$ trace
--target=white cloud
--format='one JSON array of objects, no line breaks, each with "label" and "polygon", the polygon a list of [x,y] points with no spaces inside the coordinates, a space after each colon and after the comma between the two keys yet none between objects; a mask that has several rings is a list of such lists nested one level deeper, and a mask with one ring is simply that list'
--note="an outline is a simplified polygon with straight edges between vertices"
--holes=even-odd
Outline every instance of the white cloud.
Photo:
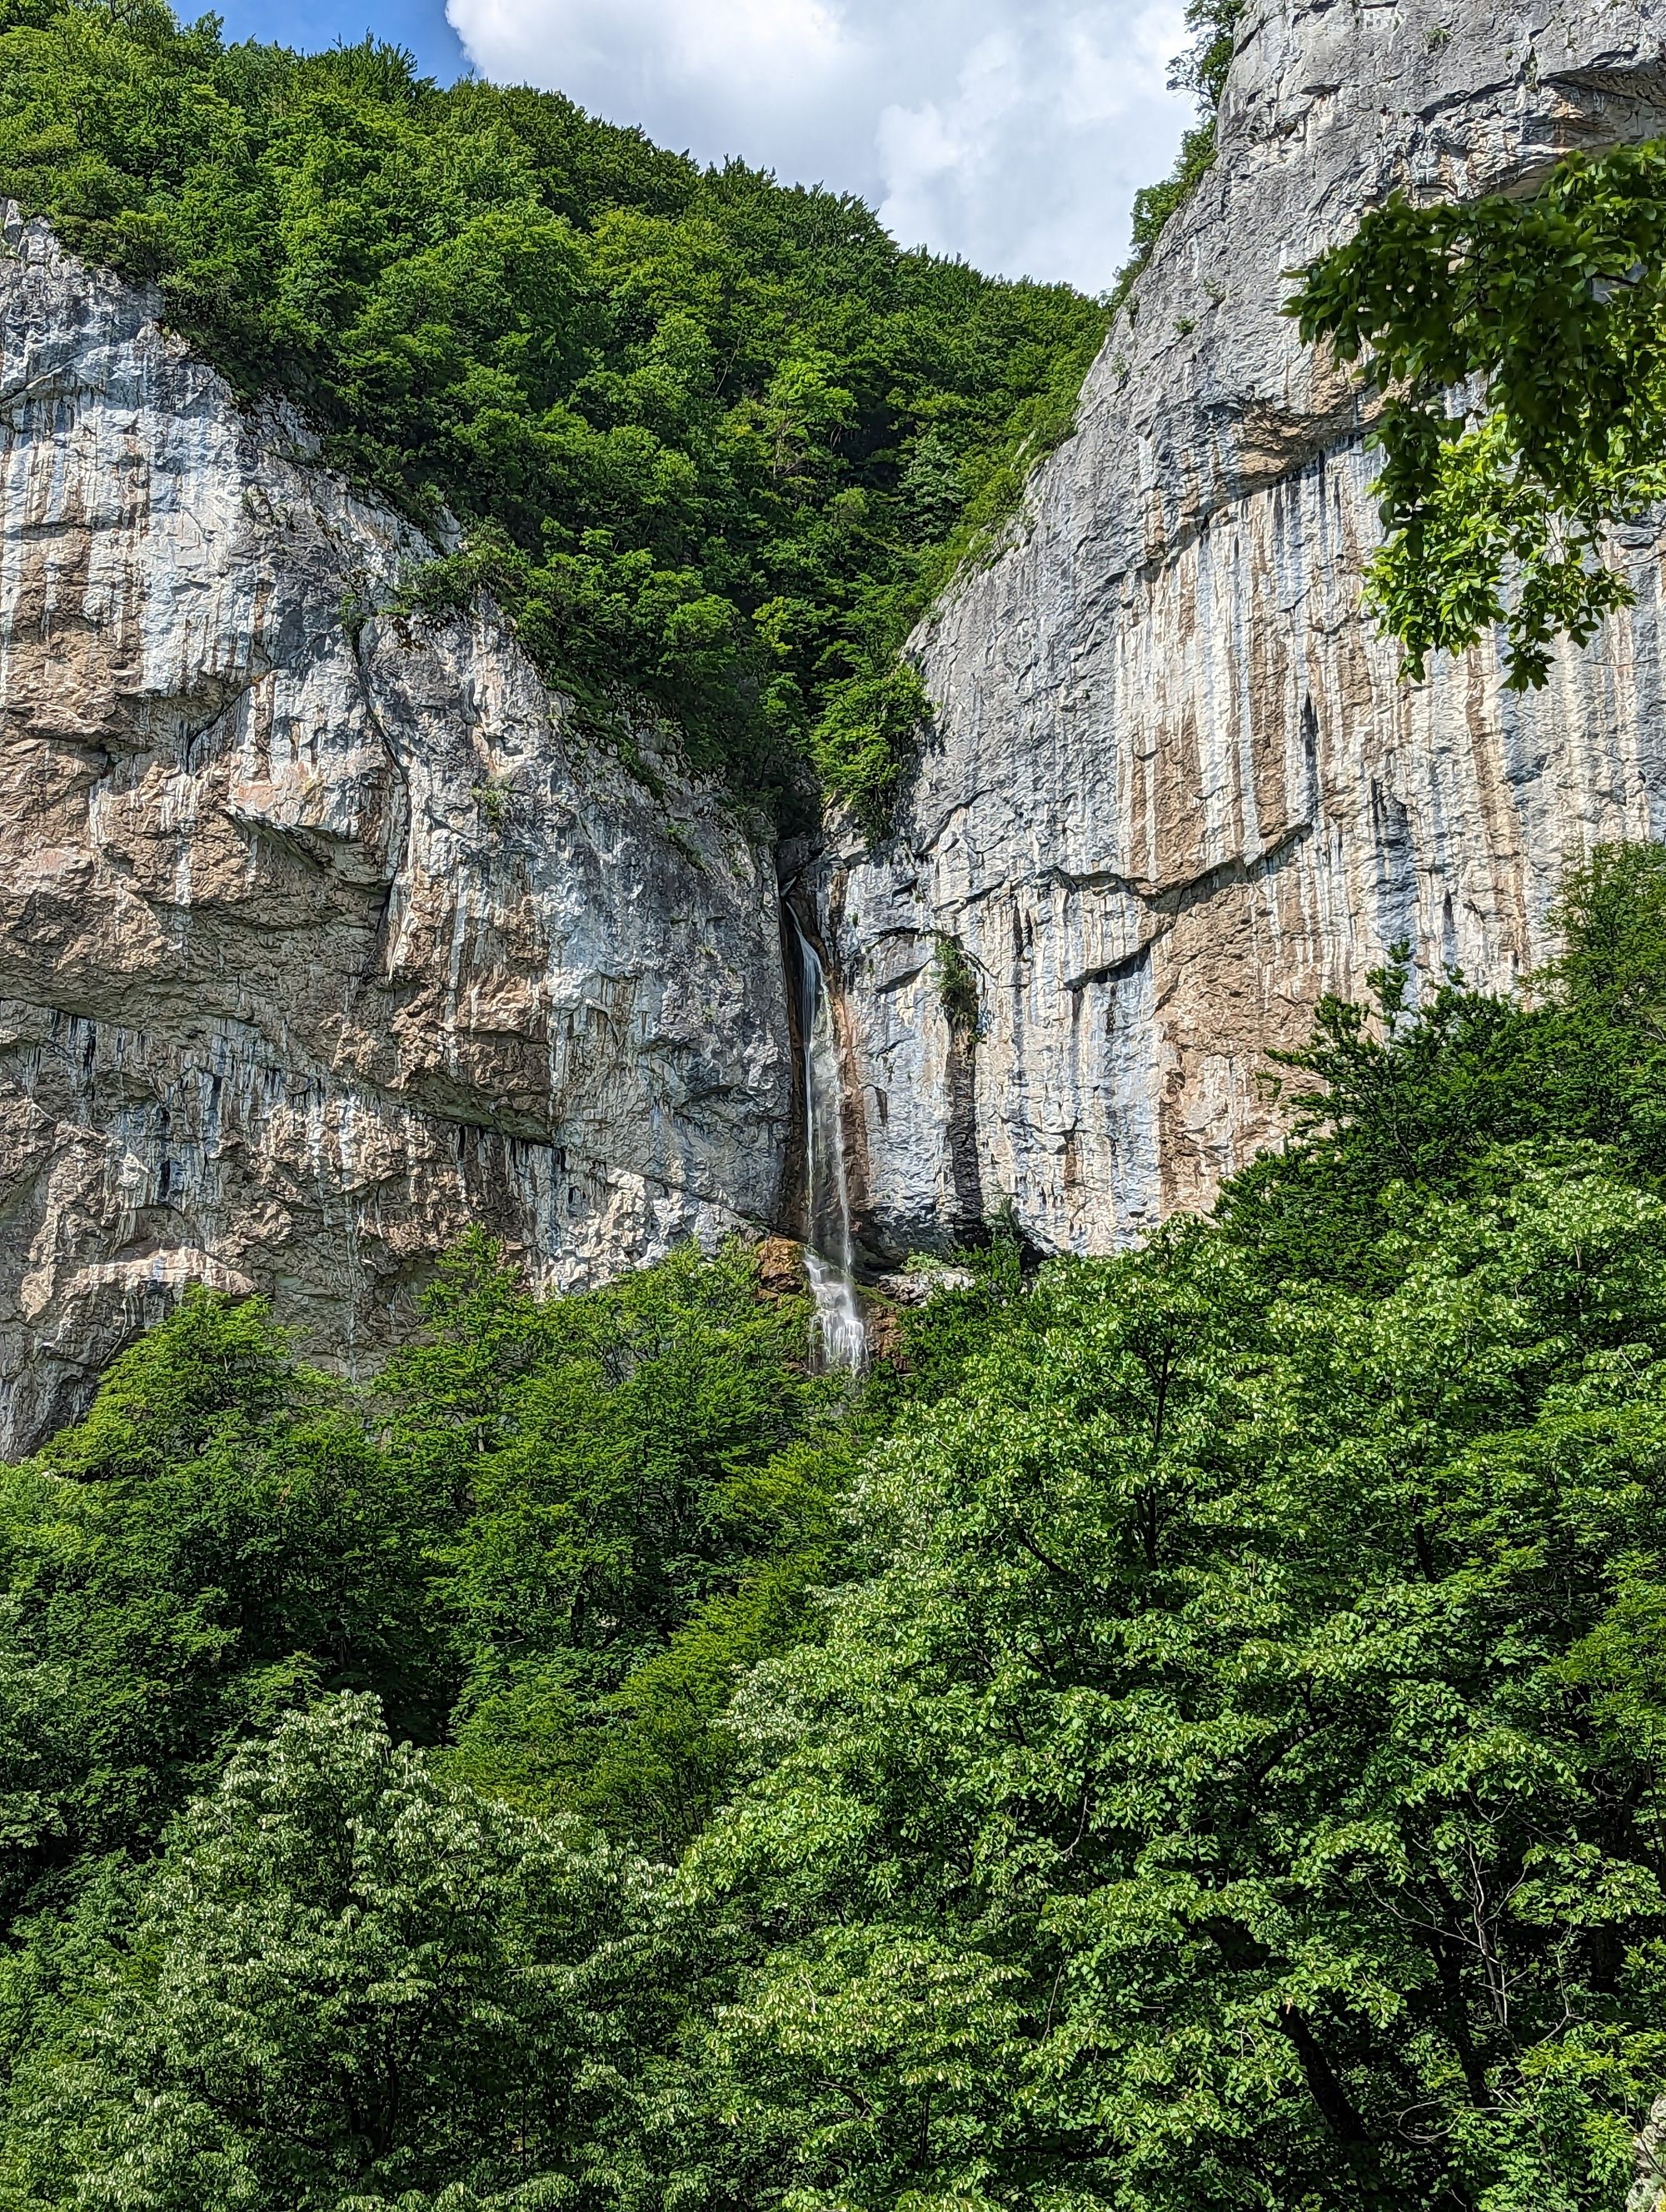
[{"label": "white cloud", "polygon": [[1104,287],[1126,254],[1132,194],[1167,170],[1189,109],[1164,87],[1166,59],[1183,43],[1183,0],[448,0],[448,15],[476,66],[488,77],[556,87],[605,118],[641,125],[655,139],[712,161],[733,154],[794,181],[824,183],[867,198],[905,244],[923,243],[992,270]]}]

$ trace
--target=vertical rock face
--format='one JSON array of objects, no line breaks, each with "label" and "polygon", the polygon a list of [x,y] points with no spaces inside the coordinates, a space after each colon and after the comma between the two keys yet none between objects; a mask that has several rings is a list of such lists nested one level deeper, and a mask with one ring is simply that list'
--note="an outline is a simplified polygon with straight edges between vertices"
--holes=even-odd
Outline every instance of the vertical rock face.
[{"label": "vertical rock face", "polygon": [[1559,155],[1666,131],[1665,0],[1250,0],[1221,120],[1219,161],[1169,229],[1087,382],[1076,436],[1040,471],[1009,549],[954,593],[915,643],[937,708],[935,728],[890,845],[837,854],[824,876],[824,934],[842,982],[860,1130],[854,1146],[871,1238],[891,1248],[940,1242],[1005,1199],[1042,1249],[1104,1249],[1201,1200],[1279,1126],[1264,1079],[1267,1047],[1300,1039],[1322,990],[1357,994],[1388,946],[1408,939],[1425,975],[1450,963],[1496,985],[1538,963],[1562,866],[1602,838],[1666,834],[1661,545],[1646,532],[1626,548],[1639,599],[1584,654],[1566,653],[1545,694],[1509,695],[1490,649],[1408,688],[1359,607],[1359,570],[1377,535],[1355,391],[1302,348],[1280,312],[1287,276],[1397,187],[1424,197],[1522,186]]},{"label": "vertical rock face", "polygon": [[[542,1282],[571,1284],[780,1209],[793,1087],[774,867],[721,801],[666,761],[636,778],[587,743],[488,609],[423,623],[390,611],[398,586],[435,549],[324,471],[295,426],[240,412],[223,382],[158,328],[152,301],[81,269],[40,227],[11,221],[0,264],[0,1447],[15,1451],[70,1410],[92,1370],[191,1279],[270,1290],[319,1348],[350,1360],[405,1328],[434,1255],[477,1220],[519,1246]],[[1663,548],[1651,531],[1626,544],[1638,603],[1533,697],[1507,694],[1490,650],[1408,688],[1359,607],[1359,574],[1377,533],[1357,394],[1280,316],[1290,271],[1397,187],[1424,196],[1523,186],[1561,153],[1666,131],[1665,0],[1250,0],[1222,114],[1219,162],[1169,229],[1085,386],[1077,435],[1041,471],[1007,550],[957,590],[915,642],[938,714],[893,840],[824,854],[815,874],[848,1072],[854,1194],[878,1248],[944,1243],[1006,1200],[1043,1249],[1104,1249],[1197,1202],[1279,1126],[1265,1049],[1301,1037],[1322,990],[1355,992],[1391,944],[1499,983],[1537,963],[1563,866],[1602,837],[1666,834]]]},{"label": "vertical rock face", "polygon": [[250,422],[221,380],[156,326],[153,302],[78,266],[40,226],[11,221],[0,266],[0,1451],[15,1450],[70,1409],[89,1373],[190,1280],[268,1290],[320,1350],[350,1358],[404,1326],[434,1255],[476,1221],[519,1246],[542,1281],[576,1283],[654,1255],[678,1236],[774,1218],[791,1107],[791,1070],[774,867],[721,802],[666,762],[639,780],[581,740],[514,641],[483,611],[435,626],[372,612],[434,548],[318,467],[293,427]]}]

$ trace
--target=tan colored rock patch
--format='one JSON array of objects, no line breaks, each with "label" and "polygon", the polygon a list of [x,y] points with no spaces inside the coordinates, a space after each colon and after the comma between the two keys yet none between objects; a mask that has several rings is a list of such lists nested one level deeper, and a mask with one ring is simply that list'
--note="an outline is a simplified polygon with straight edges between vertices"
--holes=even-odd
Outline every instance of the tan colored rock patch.
[{"label": "tan colored rock patch", "polygon": [[662,760],[663,801],[583,740],[487,606],[440,627],[344,617],[350,600],[376,602],[434,548],[315,466],[293,424],[246,420],[218,379],[157,326],[151,301],[83,270],[40,227],[9,222],[0,270],[0,1451],[18,1449],[75,1406],[90,1373],[192,1279],[267,1291],[320,1353],[354,1366],[409,1327],[435,1255],[477,1221],[501,1235],[544,1285],[583,1283],[654,1256],[678,1238],[775,1218],[790,1114],[791,1073],[774,870],[718,795]]}]

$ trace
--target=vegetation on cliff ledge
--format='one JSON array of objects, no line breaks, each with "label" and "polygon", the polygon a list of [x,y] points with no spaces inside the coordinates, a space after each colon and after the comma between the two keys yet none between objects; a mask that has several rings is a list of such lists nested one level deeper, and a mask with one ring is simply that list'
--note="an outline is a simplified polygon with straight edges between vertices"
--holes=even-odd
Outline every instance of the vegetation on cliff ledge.
[{"label": "vegetation on cliff ledge", "polygon": [[1113,304],[1120,305],[1150,259],[1160,235],[1213,165],[1218,145],[1218,117],[1233,57],[1236,30],[1248,0],[1189,0],[1184,20],[1191,36],[1189,45],[1176,58],[1168,78],[1170,88],[1191,93],[1198,103],[1198,119],[1184,136],[1170,174],[1135,194],[1132,214],[1132,252],[1112,291]]},{"label": "vegetation on cliff ledge", "polygon": [[422,1339],[359,1389],[311,1372],[260,1303],[199,1295],[115,1363],[88,1416],[0,1481],[0,2204],[23,2212],[1610,2212],[1626,2195],[1634,2132],[1666,2074],[1666,854],[1608,851],[1568,887],[1569,951],[1529,1001],[1383,975],[1370,1007],[1331,1003],[1286,1073],[1304,1099],[1296,1138],[1137,1255],[1025,1271],[1000,1239],[904,1326],[907,1358],[854,1388],[806,1373],[807,1301],[763,1285],[750,1253],[685,1254],[605,1291],[539,1304],[478,1238],[442,1271]]},{"label": "vegetation on cliff ledge", "polygon": [[1078,386],[1105,328],[1103,308],[1065,287],[993,281],[958,263],[900,248],[861,202],[821,190],[789,189],[737,163],[707,170],[550,94],[467,81],[445,90],[413,75],[407,57],[375,43],[305,58],[270,45],[223,45],[212,16],[183,29],[160,0],[0,0],[0,186],[93,260],[159,285],[167,317],[246,393],[283,396],[323,429],[328,458],[428,523],[447,509],[466,526],[467,550],[413,581],[414,603],[437,609],[489,586],[545,671],[599,713],[626,695],[675,720],[696,759],[793,814],[813,802],[807,763],[830,792],[879,818],[925,702],[897,649],[952,564],[1014,495],[1026,464],[1068,428]]}]

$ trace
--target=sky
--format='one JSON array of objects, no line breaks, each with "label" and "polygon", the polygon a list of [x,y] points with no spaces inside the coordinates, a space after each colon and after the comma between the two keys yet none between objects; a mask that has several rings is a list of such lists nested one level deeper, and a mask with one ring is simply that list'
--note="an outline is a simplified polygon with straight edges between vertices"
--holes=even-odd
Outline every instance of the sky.
[{"label": "sky", "polygon": [[903,244],[961,256],[991,273],[1067,280],[1095,293],[1109,286],[1126,254],[1133,193],[1166,172],[1190,114],[1188,102],[1165,89],[1167,61],[1183,44],[1183,0],[277,0],[277,5],[219,0],[228,36],[273,37],[305,48],[374,32],[413,50],[425,70],[447,82],[468,67],[491,79],[556,88],[603,118],[641,125],[656,141],[708,161],[734,154],[790,181],[824,184],[866,198]]}]

